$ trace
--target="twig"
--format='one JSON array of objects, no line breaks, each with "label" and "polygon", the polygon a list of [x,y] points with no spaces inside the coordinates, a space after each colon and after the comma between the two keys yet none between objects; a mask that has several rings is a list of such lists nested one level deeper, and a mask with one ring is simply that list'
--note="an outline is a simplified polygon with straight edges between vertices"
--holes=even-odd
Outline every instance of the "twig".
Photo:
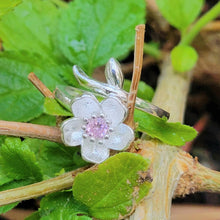
[{"label": "twig", "polygon": [[213,21],[209,23],[201,29],[201,31],[206,32],[213,32],[220,31],[220,22],[218,19],[217,21]]},{"label": "twig", "polygon": [[61,136],[61,132],[59,128],[55,127],[48,126],[42,125],[38,125],[29,123],[13,122],[0,120],[0,135],[18,136],[21,137],[29,137],[34,138],[43,139],[55,142],[62,143]]},{"label": "twig", "polygon": [[133,75],[129,93],[128,97],[127,106],[129,110],[129,112],[125,123],[131,127],[132,128],[134,128],[134,120],[133,118],[134,114],[134,110],[135,102],[137,94],[138,86],[140,79],[141,72],[143,60],[143,53],[144,39],[145,29],[145,25],[141,24],[141,25],[136,26],[135,31],[136,29],[135,45],[134,60]]},{"label": "twig", "polygon": [[0,192],[0,206],[8,204],[15,202],[29,199],[34,198],[54,192],[69,188],[72,186],[74,179],[77,174],[78,173],[82,172],[89,167],[87,166],[88,167],[83,167],[73,171],[66,173],[55,178],[54,178],[40,182],[33,184],[17,188],[4,191]]},{"label": "twig", "polygon": [[54,96],[52,92],[44,85],[42,81],[40,81],[40,80],[32,71],[28,76],[28,78],[31,82],[45,97],[54,98]]},{"label": "twig", "polygon": [[[198,133],[197,138],[199,134],[200,135],[205,128],[209,120],[209,115],[207,114],[205,114],[196,122],[197,123],[193,126]],[[191,141],[186,143],[182,148],[182,150],[187,151],[185,152],[190,152],[192,148],[193,142],[194,144],[195,139]]]},{"label": "twig", "polygon": [[[55,98],[54,95],[44,84],[32,71],[28,76],[28,78],[32,83],[45,97],[54,98]],[[56,116],[56,125],[59,126],[60,124],[61,119],[62,121],[62,116]]]}]

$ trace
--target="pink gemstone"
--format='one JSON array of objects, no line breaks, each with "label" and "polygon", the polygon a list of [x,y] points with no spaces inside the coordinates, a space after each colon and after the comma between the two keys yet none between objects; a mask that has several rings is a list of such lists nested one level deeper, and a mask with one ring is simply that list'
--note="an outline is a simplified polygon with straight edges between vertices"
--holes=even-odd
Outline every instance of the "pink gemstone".
[{"label": "pink gemstone", "polygon": [[90,136],[96,138],[104,138],[106,134],[107,134],[109,129],[109,125],[106,123],[105,119],[101,117],[96,117],[98,118],[92,118],[88,120],[88,124],[86,126],[86,133]]}]

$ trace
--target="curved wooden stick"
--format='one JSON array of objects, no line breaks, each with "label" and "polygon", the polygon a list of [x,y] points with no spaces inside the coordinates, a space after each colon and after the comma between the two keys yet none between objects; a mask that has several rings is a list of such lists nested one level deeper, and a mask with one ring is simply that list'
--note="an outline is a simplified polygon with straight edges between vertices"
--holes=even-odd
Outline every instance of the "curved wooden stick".
[{"label": "curved wooden stick", "polygon": [[61,136],[61,132],[59,128],[55,127],[47,126],[43,125],[39,125],[28,123],[15,122],[7,121],[0,120],[0,135],[18,136],[21,137],[29,137],[34,138],[43,139],[55,142],[62,143]]},{"label": "curved wooden stick", "polygon": [[82,172],[89,167],[87,166],[88,167],[83,167],[73,171],[64,174],[54,178],[40,182],[29,185],[0,192],[0,206],[8,204],[15,202],[29,199],[34,198],[54,192],[69,188],[72,186],[74,179],[77,174],[77,173]]},{"label": "curved wooden stick", "polygon": [[45,86],[41,80],[40,82],[40,80],[32,71],[28,76],[28,78],[33,85],[42,93],[45,97],[54,98],[54,96],[52,92],[46,87],[46,84]]}]

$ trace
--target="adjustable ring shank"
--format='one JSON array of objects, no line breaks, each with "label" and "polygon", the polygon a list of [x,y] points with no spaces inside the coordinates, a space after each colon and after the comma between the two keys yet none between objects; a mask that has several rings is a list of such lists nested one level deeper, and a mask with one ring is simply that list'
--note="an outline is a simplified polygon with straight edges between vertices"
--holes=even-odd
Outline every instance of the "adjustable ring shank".
[{"label": "adjustable ring shank", "polygon": [[[72,100],[83,95],[85,91],[74,87],[68,86],[58,86],[55,90],[55,97],[61,105],[62,104],[65,108],[70,109],[70,107]],[[122,90],[117,88],[117,89],[110,86],[106,87],[105,85],[104,82],[101,90],[101,88],[94,90],[97,92],[88,91],[93,94],[98,98],[102,99],[110,95],[110,94],[118,98],[126,105],[128,94],[128,93]],[[135,107],[140,110],[151,114],[157,116],[161,118],[165,116],[165,117],[169,118],[170,114],[166,111],[146,101],[139,98],[136,99]]]}]

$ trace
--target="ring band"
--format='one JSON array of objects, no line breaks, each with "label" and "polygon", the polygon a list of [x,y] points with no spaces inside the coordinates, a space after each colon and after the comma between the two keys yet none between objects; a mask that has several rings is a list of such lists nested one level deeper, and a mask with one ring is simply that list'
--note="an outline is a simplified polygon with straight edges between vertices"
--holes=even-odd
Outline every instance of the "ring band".
[{"label": "ring band", "polygon": [[[123,76],[118,62],[112,57],[106,65],[106,70],[105,74],[107,79],[108,85],[107,83],[99,82],[87,76],[81,68],[77,66],[73,66],[73,72],[75,77],[78,81],[81,86],[97,97],[101,98],[105,98],[111,95],[118,98],[126,106],[128,96],[128,92],[127,92],[122,89],[123,81]],[[57,86],[55,90],[55,96],[58,101],[64,106],[68,109],[70,109],[71,100],[75,99],[75,98],[83,95],[86,91],[74,87],[68,86]],[[149,102],[144,100],[137,97],[135,104],[135,108],[161,118],[164,117],[169,118],[170,114],[166,111],[154,105]]]}]

